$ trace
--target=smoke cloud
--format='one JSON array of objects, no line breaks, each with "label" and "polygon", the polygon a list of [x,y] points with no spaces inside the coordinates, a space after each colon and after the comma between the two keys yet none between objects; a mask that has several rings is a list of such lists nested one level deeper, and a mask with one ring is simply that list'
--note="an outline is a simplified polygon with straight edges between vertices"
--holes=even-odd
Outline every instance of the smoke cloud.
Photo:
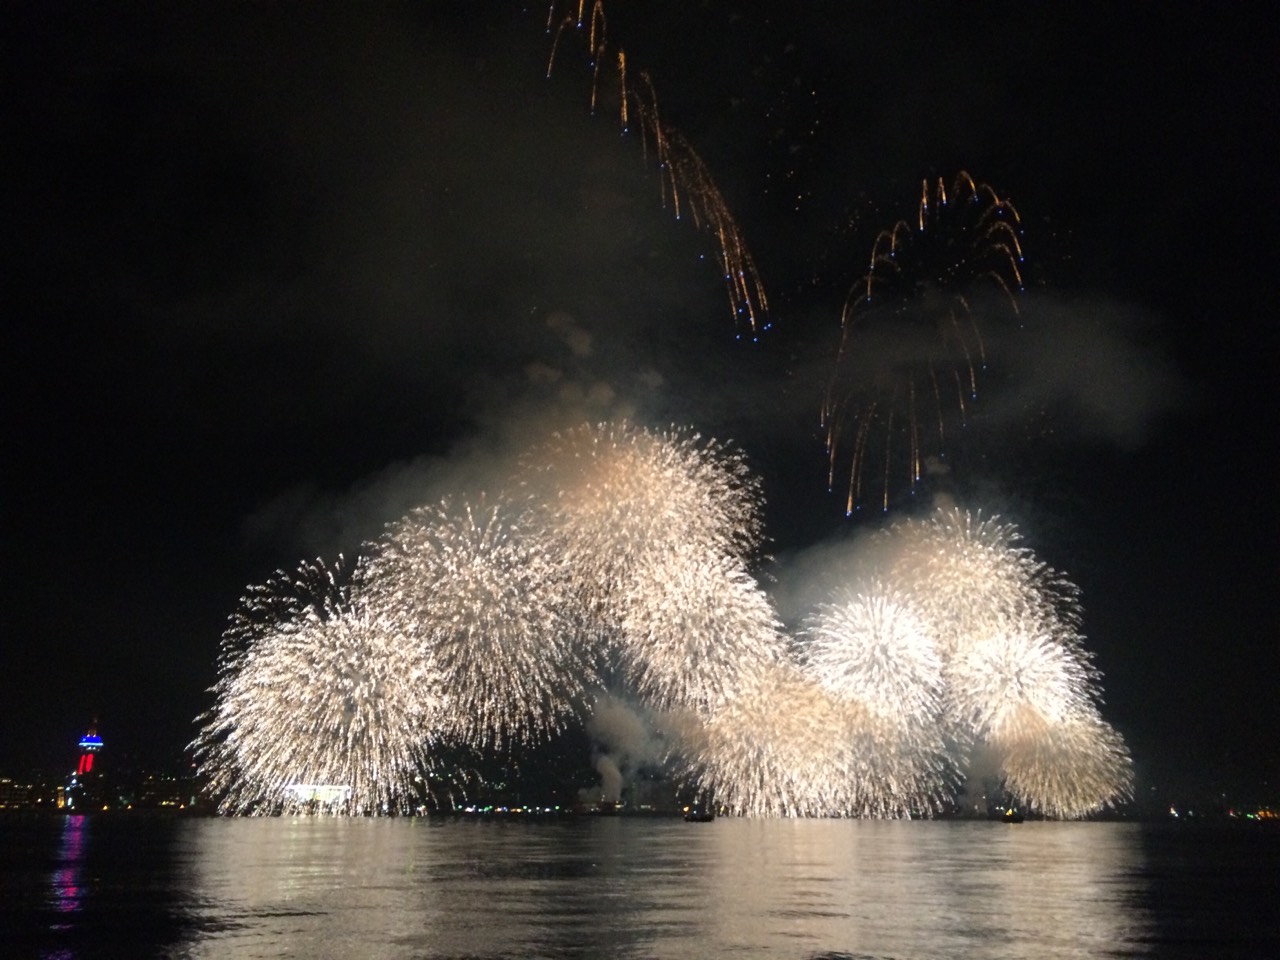
[{"label": "smoke cloud", "polygon": [[598,796],[590,789],[583,792],[583,801],[620,802],[630,779],[643,770],[660,767],[665,759],[665,746],[642,713],[634,706],[615,696],[603,693],[597,700],[586,729],[594,744],[594,765],[601,778]]},{"label": "smoke cloud", "polygon": [[1046,413],[1063,440],[1110,443],[1126,450],[1138,447],[1163,418],[1186,407],[1194,393],[1164,347],[1159,319],[1146,310],[1106,300],[1069,302],[1034,293],[1019,301],[1024,323],[1020,332],[992,340],[989,362],[1006,388],[992,395],[980,393],[985,416],[999,427],[1022,424]]}]

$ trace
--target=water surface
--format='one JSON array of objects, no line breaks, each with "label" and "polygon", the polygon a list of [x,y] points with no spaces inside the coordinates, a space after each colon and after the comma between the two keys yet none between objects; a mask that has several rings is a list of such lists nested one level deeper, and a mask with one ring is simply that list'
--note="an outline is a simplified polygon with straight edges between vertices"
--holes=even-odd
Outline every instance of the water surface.
[{"label": "water surface", "polygon": [[665,819],[590,817],[537,820],[459,819],[71,819],[1,819],[0,918],[18,957],[326,958],[808,958],[892,958],[1279,957],[1280,937],[1270,891],[1280,873],[1280,830],[1102,823],[875,822],[830,820],[762,821],[726,819],[700,825]]}]

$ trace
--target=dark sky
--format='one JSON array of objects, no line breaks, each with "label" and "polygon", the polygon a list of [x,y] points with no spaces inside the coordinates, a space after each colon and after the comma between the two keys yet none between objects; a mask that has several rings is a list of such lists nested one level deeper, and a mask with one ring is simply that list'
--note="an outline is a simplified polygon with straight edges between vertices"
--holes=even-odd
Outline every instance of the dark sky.
[{"label": "dark sky", "polygon": [[[772,302],[772,331],[754,344],[731,319],[708,239],[662,206],[656,173],[610,107],[589,115],[591,77],[578,36],[565,37],[548,80],[547,6],[494,2],[363,5],[347,14],[307,4],[10,5],[3,14],[6,350],[4,618],[0,654],[0,773],[65,761],[85,722],[98,715],[107,745],[143,763],[179,754],[214,680],[219,633],[245,586],[303,558],[349,552],[415,504],[491,481],[493,465],[542,424],[625,415],[738,441],[765,482],[773,548],[781,558],[875,520],[844,520],[842,498],[826,493],[816,400],[847,292],[863,271],[875,232],[913,213],[922,180],[968,170],[1006,194],[1023,215],[1028,317],[1046,333],[999,358],[1011,386],[962,482],[965,505],[1016,521],[1037,553],[1082,586],[1087,643],[1104,675],[1105,715],[1129,740],[1142,791],[1278,796],[1276,347],[1275,48],[1269,25],[1092,5],[934,4],[908,9],[820,3],[782,14],[739,3],[610,3],[609,43],[652,78],[664,116],[705,159],[753,252]],[[1051,409],[1052,439],[1042,438],[1016,411]]]}]

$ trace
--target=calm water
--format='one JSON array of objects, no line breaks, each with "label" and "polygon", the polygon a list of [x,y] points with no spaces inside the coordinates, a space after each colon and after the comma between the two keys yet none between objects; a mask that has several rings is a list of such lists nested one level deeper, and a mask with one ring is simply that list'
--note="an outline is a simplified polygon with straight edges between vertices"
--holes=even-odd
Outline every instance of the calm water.
[{"label": "calm water", "polygon": [[1251,825],[1188,828],[1177,824],[788,821],[721,820],[703,825],[671,820],[586,817],[557,821],[264,819],[0,819],[0,952],[4,957],[411,958],[854,958],[1280,957],[1280,927],[1273,898],[1280,881],[1280,830]]}]

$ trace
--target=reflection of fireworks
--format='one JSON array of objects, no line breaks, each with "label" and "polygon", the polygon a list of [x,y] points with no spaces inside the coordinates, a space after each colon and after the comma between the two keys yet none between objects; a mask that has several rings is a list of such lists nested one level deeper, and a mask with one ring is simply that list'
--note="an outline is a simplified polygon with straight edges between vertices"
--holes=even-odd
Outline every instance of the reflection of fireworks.
[{"label": "reflection of fireworks", "polygon": [[1015,293],[1021,286],[1017,211],[990,187],[961,172],[949,192],[941,179],[934,187],[924,181],[916,223],[901,221],[875,238],[868,273],[851,291],[843,313],[841,343],[823,407],[830,467],[829,484],[847,475],[847,511],[872,497],[887,510],[891,494],[904,486],[913,492],[922,478],[927,457],[946,455],[952,431],[965,422],[968,402],[977,394],[977,372],[985,362],[985,349],[979,316],[989,311],[983,297],[1016,315]]},{"label": "reflection of fireworks", "polygon": [[615,59],[610,52],[604,8],[600,0],[594,0],[589,11],[582,0],[576,6],[576,13],[567,14],[556,24],[556,5],[553,0],[548,11],[547,29],[554,32],[546,74],[551,75],[566,30],[578,34],[585,44],[592,72],[591,110],[594,114],[599,94],[602,65],[613,59],[617,67],[619,114],[623,132],[630,130],[633,118],[637,120],[646,158],[651,149],[660,170],[660,185],[664,207],[669,201],[677,220],[688,214],[696,229],[712,235],[718,244],[720,264],[731,311],[737,323],[746,325],[752,337],[770,325],[764,319],[768,311],[767,299],[757,268],[722,194],[699,154],[681,134],[662,121],[652,81],[647,73],[641,72],[636,83],[629,83],[625,51],[618,50]]},{"label": "reflection of fireworks", "polygon": [[420,508],[390,527],[369,565],[370,594],[383,617],[399,626],[447,676],[451,711],[445,727],[449,733],[468,742],[538,737],[559,728],[589,675],[577,654],[577,627],[568,618],[569,609],[563,576],[542,548],[543,541],[526,536],[505,505],[444,503],[437,507]]},{"label": "reflection of fireworks", "polygon": [[415,774],[429,766],[426,750],[438,708],[440,677],[415,655],[414,646],[359,601],[342,568],[307,563],[293,576],[280,573],[245,596],[225,636],[216,705],[206,717],[196,745],[202,771],[225,809],[268,811],[297,804],[314,785],[333,791],[343,812],[366,813],[407,807]]}]

